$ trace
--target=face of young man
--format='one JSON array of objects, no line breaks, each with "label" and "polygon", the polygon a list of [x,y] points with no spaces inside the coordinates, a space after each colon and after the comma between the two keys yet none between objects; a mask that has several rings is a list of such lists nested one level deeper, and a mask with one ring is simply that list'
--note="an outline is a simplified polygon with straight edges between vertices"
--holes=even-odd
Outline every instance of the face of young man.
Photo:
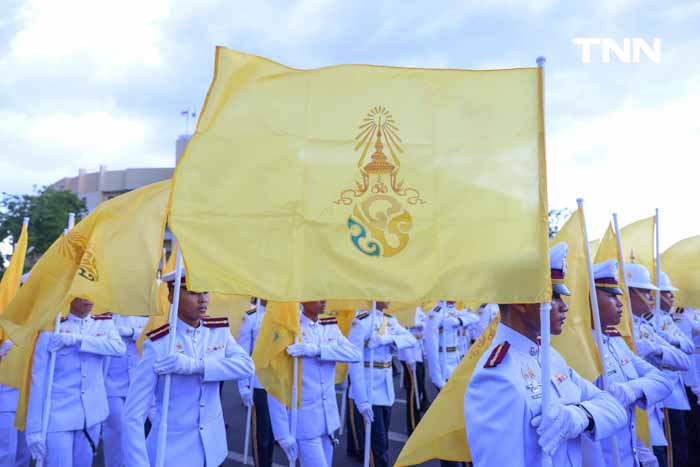
[{"label": "face of young man", "polygon": [[552,335],[559,335],[562,333],[564,324],[566,319],[566,314],[568,311],[568,307],[559,294],[555,294],[551,302],[550,321],[550,331]]},{"label": "face of young man", "polygon": [[389,303],[391,302],[377,301],[376,304],[376,309],[382,311],[386,310],[389,306]]},{"label": "face of young man", "polygon": [[660,306],[663,311],[670,311],[674,303],[675,298],[673,293],[670,291],[662,291],[661,294]]},{"label": "face of young man", "polygon": [[74,315],[78,317],[83,318],[91,312],[93,308],[93,303],[88,300],[80,298],[74,298],[70,305],[70,312]]},{"label": "face of young man", "polygon": [[[201,319],[207,314],[209,299],[209,292],[203,292],[200,293],[188,291],[185,286],[181,286],[178,308],[178,316],[184,321],[188,323],[193,323]],[[169,291],[169,300],[172,304],[174,291],[171,287]]]},{"label": "face of young man", "polygon": [[[540,304],[517,304],[511,305],[509,313],[522,313],[522,322],[525,327],[526,335],[535,336],[540,334],[541,321],[540,318]],[[562,333],[568,307],[559,294],[555,294],[551,302],[550,319],[550,333],[553,335],[559,335]]]},{"label": "face of young man", "polygon": [[621,320],[623,304],[622,303],[617,295],[600,289],[596,289],[597,298],[601,323],[603,329],[609,326],[617,326]]},{"label": "face of young man", "polygon": [[634,288],[630,288],[630,301],[633,315],[640,316],[652,310],[653,297],[650,290]]},{"label": "face of young man", "polygon": [[309,317],[313,319],[317,318],[319,314],[323,313],[325,309],[326,301],[311,301],[309,302],[302,302],[304,313]]}]

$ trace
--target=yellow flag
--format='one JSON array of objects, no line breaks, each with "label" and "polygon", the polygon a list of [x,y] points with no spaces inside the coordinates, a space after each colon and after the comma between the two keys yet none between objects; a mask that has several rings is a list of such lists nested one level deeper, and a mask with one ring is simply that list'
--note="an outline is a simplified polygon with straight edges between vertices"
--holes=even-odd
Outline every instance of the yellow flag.
[{"label": "yellow flag", "polygon": [[[253,351],[252,356],[256,369],[256,374],[262,386],[274,397],[288,407],[291,407],[291,392],[293,377],[293,358],[287,354],[286,348],[295,342],[295,336],[301,336],[299,303],[293,302],[278,302],[268,301],[267,307]],[[301,385],[299,384],[298,401],[301,402]],[[301,358],[299,364],[299,378],[301,378]]]},{"label": "yellow flag", "polygon": [[479,338],[469,349],[468,353],[453,373],[445,386],[439,393],[404,446],[394,466],[399,467],[421,464],[431,459],[438,459],[458,461],[471,461],[471,455],[467,441],[466,428],[463,409],[465,392],[478,361],[493,340],[501,316],[497,315]]},{"label": "yellow flag", "polygon": [[552,245],[563,241],[568,244],[567,267],[565,283],[572,294],[570,297],[563,297],[569,308],[562,334],[558,336],[552,336],[552,345],[565,359],[569,365],[585,378],[594,381],[601,373],[601,366],[599,356],[593,339],[590,306],[590,285],[588,267],[585,248],[586,244],[584,234],[584,221],[581,209],[574,212],[557,234],[551,241]]},{"label": "yellow flag", "polygon": [[[23,271],[28,241],[28,237],[27,226],[23,224],[19,238],[15,244],[13,254],[9,266],[5,271],[0,282],[0,316],[15,296],[19,288]],[[5,339],[4,332],[0,327],[0,343]]]},{"label": "yellow flag", "polygon": [[391,302],[387,311],[389,313],[397,319],[402,326],[407,328],[415,326],[416,308],[421,304],[418,302]]},{"label": "yellow flag", "polygon": [[601,239],[596,239],[598,240],[593,240],[589,242],[589,246],[591,254],[592,257],[596,257],[597,252],[601,242]]},{"label": "yellow flag", "polygon": [[620,232],[623,249],[623,257],[626,262],[635,262],[643,265],[648,269],[652,277],[652,281],[656,284],[655,247],[654,243],[655,237],[655,215],[651,217],[637,221],[622,228]]},{"label": "yellow flag", "polygon": [[38,332],[34,332],[34,334],[28,337],[26,342],[19,345],[15,345],[5,357],[0,361],[0,384],[21,390],[15,416],[14,424],[16,428],[23,432],[25,428],[29,393],[27,389],[30,387],[33,362],[33,354],[36,342],[38,336]]},{"label": "yellow flag", "polygon": [[668,274],[673,284],[679,291],[675,292],[676,300],[676,306],[681,307],[690,307],[700,309],[700,236],[695,236],[679,241],[666,250],[661,256],[661,263],[663,271]]},{"label": "yellow flag", "polygon": [[183,250],[188,267],[188,284],[195,290],[261,296],[280,301],[299,301],[323,298],[414,301],[458,297],[468,301],[500,303],[540,303],[551,296],[547,244],[547,215],[541,68],[477,71],[424,69],[355,65],[345,65],[309,70],[292,69],[269,60],[218,47],[214,77],[196,131],[176,169],[168,221]]}]

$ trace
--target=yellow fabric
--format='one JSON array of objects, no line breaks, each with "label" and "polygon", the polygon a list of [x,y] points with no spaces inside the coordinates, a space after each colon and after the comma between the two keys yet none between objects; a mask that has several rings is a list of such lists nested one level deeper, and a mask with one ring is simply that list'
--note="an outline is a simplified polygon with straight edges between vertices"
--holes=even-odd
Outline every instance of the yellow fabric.
[{"label": "yellow fabric", "polygon": [[501,315],[497,315],[484,332],[470,348],[467,354],[455,370],[445,386],[439,393],[404,446],[394,466],[399,467],[421,464],[431,459],[439,459],[459,461],[472,461],[467,441],[466,428],[463,408],[465,392],[478,361],[491,344]]},{"label": "yellow fabric", "polygon": [[218,47],[214,77],[196,131],[176,169],[168,221],[183,250],[188,267],[188,283],[192,289],[260,296],[274,300],[375,299],[413,301],[457,297],[468,301],[537,303],[548,300],[551,294],[547,246],[546,179],[541,70],[534,68],[482,71],[411,69],[358,65],[345,65],[309,70],[292,69],[265,59]]},{"label": "yellow fabric", "polygon": [[562,334],[558,336],[552,336],[552,345],[562,355],[569,365],[585,378],[594,381],[601,373],[601,365],[597,350],[593,339],[590,308],[590,286],[588,266],[585,249],[586,245],[584,234],[584,218],[581,210],[576,210],[551,241],[552,245],[563,241],[568,244],[567,267],[565,281],[566,287],[570,290],[572,295],[563,297],[569,308]]},{"label": "yellow fabric", "polygon": [[676,306],[681,307],[690,307],[700,309],[700,267],[700,236],[695,236],[679,241],[666,250],[661,256],[661,263],[663,271],[668,274],[673,285],[680,290],[674,293],[676,297]]},{"label": "yellow fabric", "polygon": [[[28,236],[27,227],[23,225],[18,239],[14,246],[13,254],[9,266],[5,271],[0,282],[0,316],[15,296],[19,288],[23,271],[28,241]],[[4,331],[0,327],[0,343],[5,339]]]},{"label": "yellow fabric", "polygon": [[27,341],[20,346],[16,344],[0,362],[0,384],[18,389],[20,389],[20,394],[14,424],[17,429],[24,431],[26,423],[26,416],[27,412],[29,391],[22,388],[29,388],[31,383],[31,374],[33,362],[33,354],[38,333],[34,331],[33,335],[27,336]]},{"label": "yellow fabric", "polygon": [[407,328],[415,326],[416,308],[420,306],[420,302],[391,302],[388,309],[386,311],[397,319],[399,323],[402,326]]},{"label": "yellow fabric", "polygon": [[597,239],[589,242],[589,246],[591,254],[592,257],[595,258],[599,247],[601,242],[601,239]]},{"label": "yellow fabric", "polygon": [[637,221],[624,227],[620,231],[623,250],[623,257],[626,262],[635,262],[643,265],[649,270],[653,282],[656,283],[655,258],[655,249],[654,245],[655,233],[655,215],[651,217]]},{"label": "yellow fabric", "polygon": [[[295,336],[301,336],[299,302],[280,302],[268,301],[267,307],[252,355],[256,370],[256,374],[261,384],[268,393],[287,406],[291,407],[291,396],[293,376],[293,358],[287,354],[286,348],[295,342]],[[298,384],[298,399],[299,404],[301,400],[301,384]],[[301,359],[299,359],[299,380],[301,377]]]},{"label": "yellow fabric", "polygon": [[161,282],[157,290],[156,305],[158,310],[158,314],[150,316],[142,332],[136,342],[136,346],[141,356],[143,349],[143,344],[147,338],[147,333],[168,323],[170,307],[170,303],[168,300],[168,288],[166,283]]},{"label": "yellow fabric", "polygon": [[371,301],[365,300],[326,300],[326,311],[351,310],[367,310],[371,308]]}]

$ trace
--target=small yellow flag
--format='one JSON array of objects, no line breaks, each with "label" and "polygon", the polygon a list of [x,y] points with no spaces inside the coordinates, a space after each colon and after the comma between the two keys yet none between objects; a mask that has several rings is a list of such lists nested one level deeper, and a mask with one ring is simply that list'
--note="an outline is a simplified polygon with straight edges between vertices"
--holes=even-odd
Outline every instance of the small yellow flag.
[{"label": "small yellow flag", "polygon": [[[255,364],[257,377],[266,391],[287,407],[291,407],[291,396],[293,376],[293,358],[287,354],[286,348],[295,343],[295,337],[301,337],[299,302],[278,302],[268,301],[266,310],[260,330],[253,349],[252,358]],[[301,384],[298,384],[298,403],[301,399]],[[299,364],[299,379],[301,379],[301,358]]]},{"label": "small yellow flag", "polygon": [[661,256],[661,263],[663,271],[669,275],[673,285],[680,290],[676,293],[676,306],[681,307],[690,307],[700,309],[700,236],[695,236],[679,241],[666,250]]},{"label": "small yellow flag", "polygon": [[[0,282],[0,314],[1,316],[6,307],[12,300],[15,296],[20,286],[24,265],[28,242],[28,237],[27,226],[23,224],[19,238],[15,244],[13,254],[9,265],[4,273]],[[0,327],[0,343],[5,339],[4,331]]]}]

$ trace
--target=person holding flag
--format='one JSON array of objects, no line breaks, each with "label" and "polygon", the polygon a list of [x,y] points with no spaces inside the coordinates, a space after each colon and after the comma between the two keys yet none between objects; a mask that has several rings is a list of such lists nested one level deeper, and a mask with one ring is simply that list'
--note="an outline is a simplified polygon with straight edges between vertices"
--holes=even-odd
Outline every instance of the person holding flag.
[{"label": "person holding flag", "polygon": [[[608,373],[609,391],[627,411],[628,425],[616,433],[620,467],[635,467],[647,464],[644,456],[653,456],[650,450],[637,441],[635,407],[645,410],[663,400],[671,394],[672,384],[663,374],[652,365],[635,354],[628,346],[621,334],[615,327],[621,323],[623,305],[619,298],[623,293],[618,282],[618,260],[611,259],[594,265],[593,269],[597,299],[603,333],[602,340],[603,344],[602,353]],[[599,441],[589,455],[591,459],[590,465],[615,467],[612,437]],[[602,375],[594,383],[600,388],[604,388]]]},{"label": "person holding flag", "polygon": [[[252,377],[254,370],[253,360],[235,341],[230,332],[227,318],[207,318],[209,293],[188,291],[185,282],[185,271],[183,267],[176,326],[175,353],[168,354],[169,323],[148,333],[149,338],[144,344],[142,358],[137,367],[124,405],[123,426],[123,445],[124,465],[137,467],[155,465],[159,430],[161,426],[161,410],[165,376],[172,375],[172,381],[167,418],[167,446],[164,464],[168,466],[188,465],[220,465],[228,455],[226,435],[219,391],[220,382]],[[168,284],[168,301],[173,304],[176,272],[163,275],[162,280]],[[144,437],[144,423],[155,400],[156,411],[148,437]]]},{"label": "person holding flag", "polygon": [[399,351],[399,359],[404,367],[404,385],[406,394],[407,406],[406,416],[407,432],[410,435],[414,430],[420,420],[422,412],[427,409],[429,404],[425,389],[425,367],[423,362],[424,356],[423,339],[423,335],[427,318],[421,306],[416,307],[414,325],[408,328],[416,340],[415,346],[405,348]]},{"label": "person holding flag", "polygon": [[281,402],[268,393],[268,403],[274,436],[291,462],[299,457],[302,467],[331,467],[334,443],[334,433],[340,426],[340,422],[335,391],[335,376],[336,362],[350,363],[357,362],[361,357],[360,351],[342,334],[335,317],[319,318],[325,307],[325,301],[312,301],[301,303],[302,312],[300,318],[301,340],[287,347],[286,353],[294,358],[301,358],[301,403],[298,409],[297,418],[296,437],[290,429],[291,411]]},{"label": "person holding flag", "polygon": [[[608,437],[625,426],[627,422],[627,412],[614,398],[577,374],[555,350],[551,349],[552,380],[543,384],[550,384],[553,401],[543,414],[539,334],[540,330],[539,304],[500,305],[501,319],[491,344],[479,361],[464,395],[464,416],[467,421],[467,434],[474,467],[500,465],[519,467],[541,465],[543,456],[551,457],[553,466],[579,466],[582,462],[581,440],[584,434],[598,440]],[[568,246],[559,242],[550,249],[550,261],[553,285],[551,316],[551,335],[561,334],[568,308],[561,296],[571,294],[563,283]]]},{"label": "person holding flag", "polygon": [[[32,457],[46,466],[79,465],[91,465],[99,440],[101,423],[107,418],[109,411],[104,379],[103,366],[106,357],[118,357],[124,354],[126,348],[113,324],[111,314],[91,316],[93,302],[80,298],[75,298],[71,301],[69,315],[61,320],[59,332],[40,332],[34,351],[26,426],[26,441]],[[42,428],[43,412],[49,409],[44,406],[47,392],[50,355],[54,351],[56,355],[50,403],[49,422],[45,440]]]}]

